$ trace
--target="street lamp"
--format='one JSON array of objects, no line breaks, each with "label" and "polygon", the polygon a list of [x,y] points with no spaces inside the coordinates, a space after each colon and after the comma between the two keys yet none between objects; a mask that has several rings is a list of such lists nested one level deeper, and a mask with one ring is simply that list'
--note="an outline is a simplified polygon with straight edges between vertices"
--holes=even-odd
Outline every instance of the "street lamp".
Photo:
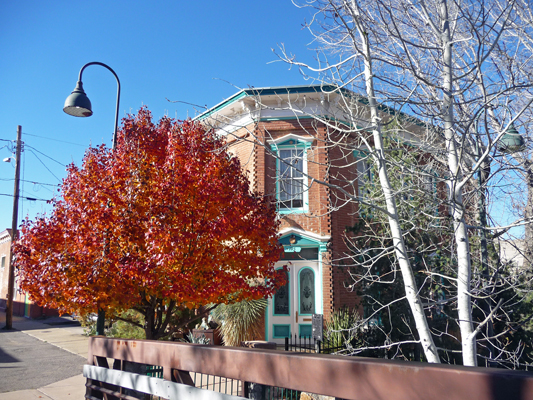
[{"label": "street lamp", "polygon": [[525,145],[524,139],[515,128],[514,123],[511,123],[503,136],[498,143],[497,149],[501,152],[510,154],[518,152],[524,149]]},{"label": "street lamp", "polygon": [[112,68],[103,63],[97,62],[91,62],[86,64],[81,68],[76,86],[70,95],[66,99],[63,110],[67,114],[78,117],[90,117],[93,113],[91,103],[83,88],[82,75],[85,68],[91,65],[99,65],[104,67],[110,71],[115,76],[117,83],[117,95],[116,108],[114,132],[112,146],[113,150],[116,145],[117,135],[118,119],[120,96],[120,82],[118,77]]},{"label": "street lamp", "polygon": [[[98,62],[89,62],[82,67],[80,71],[77,83],[75,88],[65,101],[63,111],[68,114],[77,117],[88,117],[92,115],[92,105],[83,88],[82,75],[85,68],[91,65],[99,65],[104,67],[110,71],[115,76],[117,83],[117,95],[115,119],[114,131],[112,145],[112,149],[115,149],[117,140],[118,115],[119,111],[120,93],[120,82],[118,77],[114,70],[104,63]],[[105,335],[104,331],[105,319],[105,310],[98,310],[98,314],[96,330],[96,335]]]}]

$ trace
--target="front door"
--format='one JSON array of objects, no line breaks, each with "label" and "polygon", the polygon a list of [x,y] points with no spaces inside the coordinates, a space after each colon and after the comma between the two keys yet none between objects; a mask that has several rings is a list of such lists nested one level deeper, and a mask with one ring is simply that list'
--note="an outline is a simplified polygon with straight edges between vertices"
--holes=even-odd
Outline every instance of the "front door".
[{"label": "front door", "polygon": [[[300,261],[291,261],[289,267],[287,284],[278,290],[271,300],[268,309],[268,318],[269,322],[267,332],[267,340],[279,343],[284,343],[285,337],[297,335],[310,337],[312,332],[312,315],[321,312],[321,308],[318,261],[302,260]],[[279,262],[280,267],[288,262]]]}]

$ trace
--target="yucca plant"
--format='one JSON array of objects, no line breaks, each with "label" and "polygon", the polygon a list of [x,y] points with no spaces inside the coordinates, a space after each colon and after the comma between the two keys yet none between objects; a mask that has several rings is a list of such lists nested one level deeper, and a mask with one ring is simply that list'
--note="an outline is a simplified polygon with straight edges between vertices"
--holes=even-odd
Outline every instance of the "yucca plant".
[{"label": "yucca plant", "polygon": [[219,304],[211,313],[212,319],[219,323],[219,330],[226,346],[240,346],[241,342],[249,340],[254,340],[262,336],[262,328],[261,319],[264,314],[267,304],[267,300],[263,299],[257,300],[245,300],[240,302],[229,304]]},{"label": "yucca plant", "polygon": [[325,326],[325,341],[328,347],[335,348],[357,347],[359,339],[358,330],[357,331],[356,326],[361,319],[356,309],[352,310],[347,307],[342,307],[334,312],[326,323]]},{"label": "yucca plant", "polygon": [[186,336],[187,337],[179,340],[179,341],[183,342],[199,344],[206,344],[206,345],[210,344],[210,339],[208,338],[203,334],[196,336],[194,336],[192,332],[188,332],[190,333]]}]

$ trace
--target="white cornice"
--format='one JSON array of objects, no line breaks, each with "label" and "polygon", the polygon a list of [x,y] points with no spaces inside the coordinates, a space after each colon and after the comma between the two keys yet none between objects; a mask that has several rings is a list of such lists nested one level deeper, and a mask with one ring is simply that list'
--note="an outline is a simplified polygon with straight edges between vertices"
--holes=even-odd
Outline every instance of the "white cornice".
[{"label": "white cornice", "polygon": [[282,237],[287,235],[290,234],[297,234],[303,237],[311,239],[322,242],[326,242],[330,240],[332,236],[328,235],[323,236],[315,233],[298,228],[290,227],[291,228],[286,228],[281,230],[279,233]]}]

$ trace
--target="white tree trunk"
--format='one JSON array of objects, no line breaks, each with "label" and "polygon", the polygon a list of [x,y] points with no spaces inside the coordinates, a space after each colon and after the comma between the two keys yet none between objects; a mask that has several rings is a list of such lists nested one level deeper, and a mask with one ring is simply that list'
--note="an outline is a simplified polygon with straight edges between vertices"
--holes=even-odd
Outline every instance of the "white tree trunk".
[{"label": "white tree trunk", "polygon": [[375,149],[374,155],[378,168],[379,182],[384,195],[388,214],[388,219],[396,255],[404,283],[406,297],[411,309],[424,353],[428,361],[432,363],[440,363],[437,348],[433,340],[422,304],[419,295],[413,271],[408,256],[398,216],[396,202],[388,175],[385,161],[383,140],[373,82],[371,54],[367,35],[359,26],[359,33],[364,44],[366,90],[370,108],[373,131],[373,138]]},{"label": "white tree trunk", "polygon": [[469,366],[477,366],[476,343],[472,320],[472,307],[470,294],[471,270],[471,265],[468,236],[462,196],[462,185],[457,185],[461,180],[461,171],[459,163],[459,157],[454,132],[453,90],[452,47],[447,1],[441,0],[441,14],[443,23],[441,36],[442,40],[443,64],[443,107],[442,111],[444,123],[444,130],[450,179],[449,181],[452,212],[454,224],[454,233],[457,249],[457,270],[458,312],[462,346],[463,364]]}]

